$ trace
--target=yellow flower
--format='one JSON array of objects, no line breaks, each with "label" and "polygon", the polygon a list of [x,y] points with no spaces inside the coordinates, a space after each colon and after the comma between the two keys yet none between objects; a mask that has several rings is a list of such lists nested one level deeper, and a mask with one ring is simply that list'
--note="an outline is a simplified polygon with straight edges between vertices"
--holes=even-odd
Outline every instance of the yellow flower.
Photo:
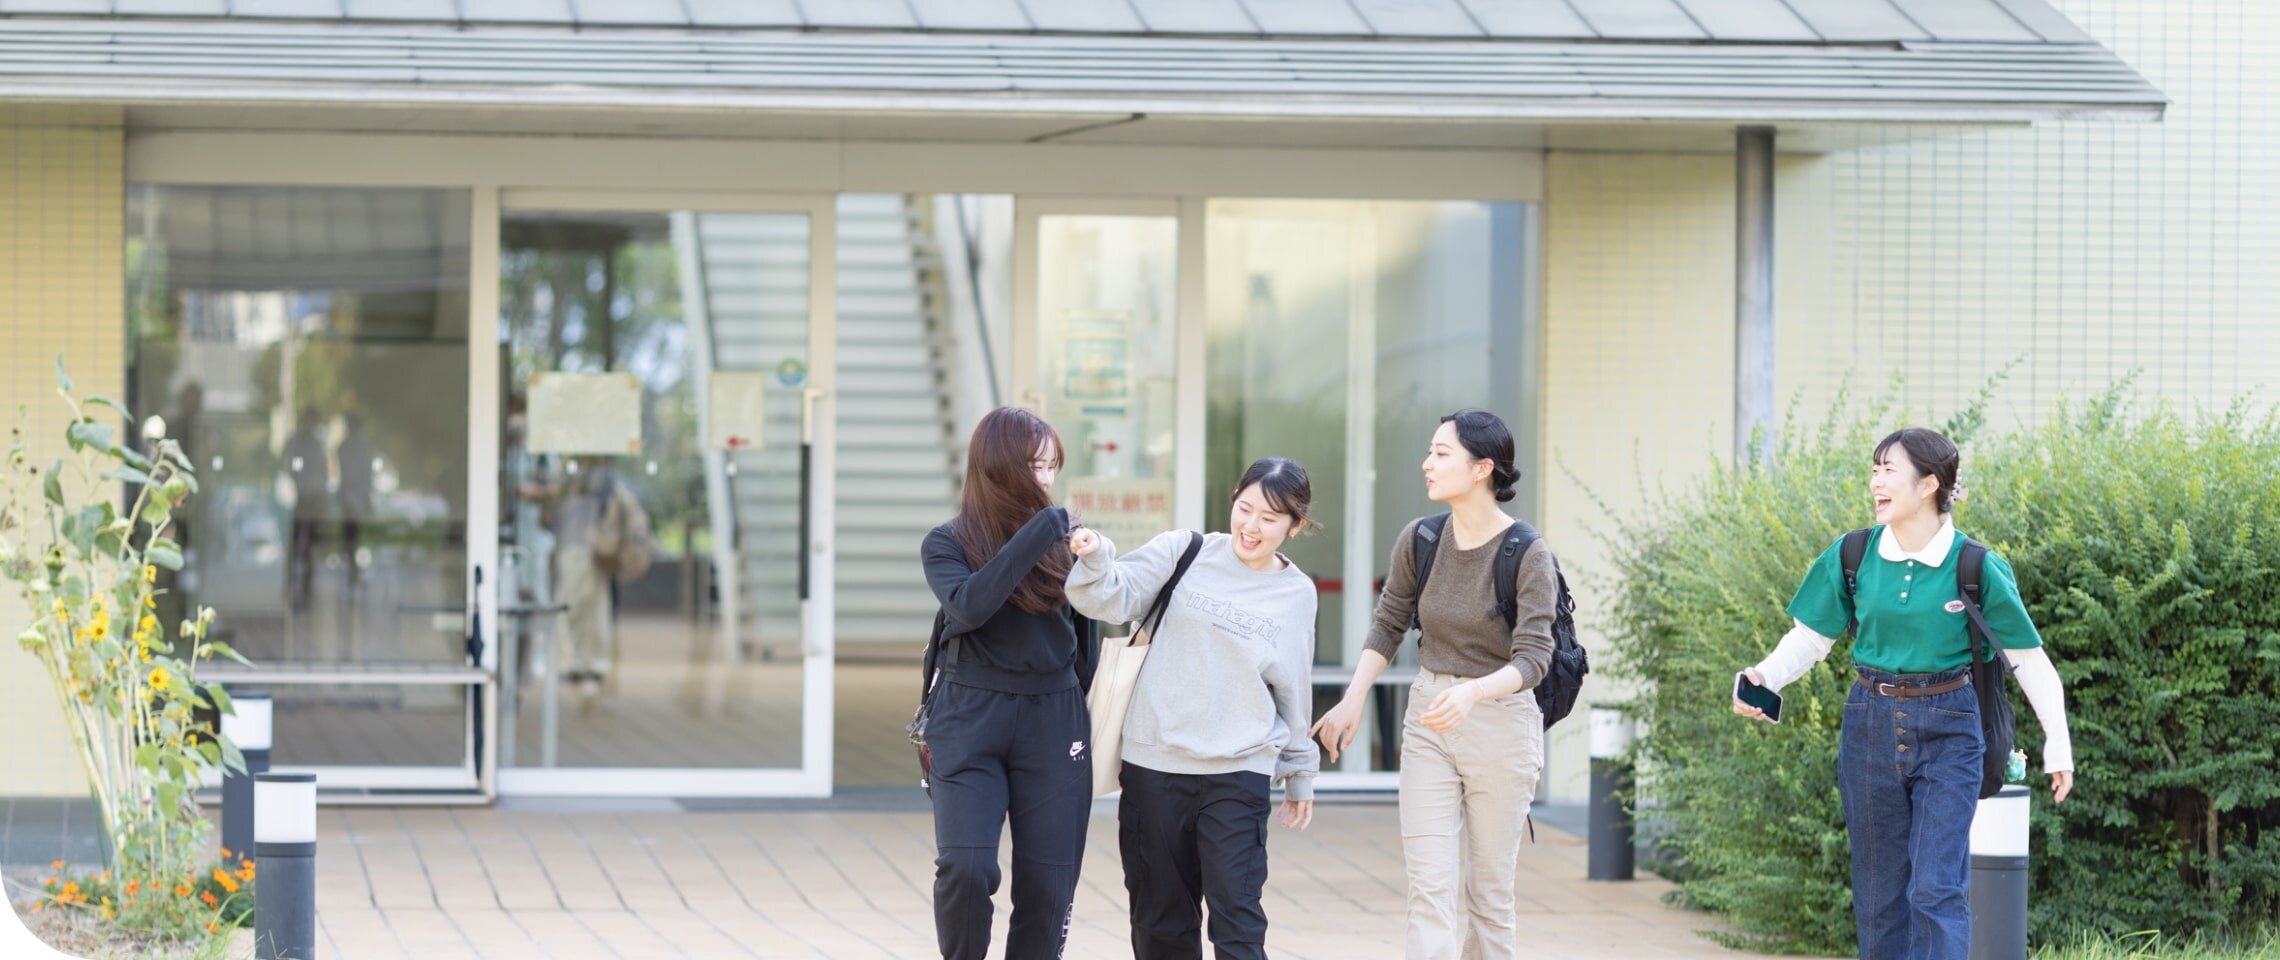
[{"label": "yellow flower", "polygon": [[100,640],[106,637],[108,626],[107,620],[99,617],[89,626],[88,633],[93,639]]},{"label": "yellow flower", "polygon": [[149,683],[154,689],[163,690],[167,688],[171,679],[166,669],[158,668],[153,670],[149,676]]},{"label": "yellow flower", "polygon": [[146,609],[155,610],[157,605],[156,601],[155,594],[147,594],[144,599],[144,605]]},{"label": "yellow flower", "polygon": [[64,602],[59,600],[55,603],[54,610],[56,616],[58,620],[68,621],[69,617],[69,612],[67,607]]},{"label": "yellow flower", "polygon": [[152,661],[152,652],[147,646],[140,651],[141,662],[148,663]]},{"label": "yellow flower", "polygon": [[157,576],[157,569],[155,565],[145,565],[143,569],[143,577],[146,583],[155,583]]}]

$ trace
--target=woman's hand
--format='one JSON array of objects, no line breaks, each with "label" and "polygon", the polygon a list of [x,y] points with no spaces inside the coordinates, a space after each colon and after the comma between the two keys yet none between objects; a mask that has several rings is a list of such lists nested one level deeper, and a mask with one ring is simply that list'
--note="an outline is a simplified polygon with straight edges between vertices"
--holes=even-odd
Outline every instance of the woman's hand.
[{"label": "woman's hand", "polygon": [[1434,698],[1420,718],[1421,723],[1429,729],[1445,733],[1460,725],[1480,698],[1480,690],[1475,681],[1468,681],[1448,688]]},{"label": "woman's hand", "polygon": [[2070,794],[2074,776],[2073,771],[2069,770],[2054,771],[2050,775],[2054,804],[2064,802]]},{"label": "woman's hand", "polygon": [[[1762,710],[1743,701],[1737,696],[1732,699],[1732,710],[1736,715],[1770,721]],[[1741,671],[1742,676],[1752,683],[1761,686],[1766,685],[1761,674],[1753,667]]]},{"label": "woman's hand", "polygon": [[1320,741],[1330,762],[1336,762],[1340,755],[1358,734],[1363,706],[1358,698],[1349,695],[1330,709],[1310,728],[1309,735]]},{"label": "woman's hand", "polygon": [[1071,532],[1068,541],[1071,552],[1079,558],[1089,556],[1099,548],[1100,538],[1096,531],[1083,527],[1078,527]]},{"label": "woman's hand", "polygon": [[1286,827],[1303,832],[1311,823],[1313,804],[1311,800],[1300,801],[1286,800],[1280,807],[1280,818]]}]

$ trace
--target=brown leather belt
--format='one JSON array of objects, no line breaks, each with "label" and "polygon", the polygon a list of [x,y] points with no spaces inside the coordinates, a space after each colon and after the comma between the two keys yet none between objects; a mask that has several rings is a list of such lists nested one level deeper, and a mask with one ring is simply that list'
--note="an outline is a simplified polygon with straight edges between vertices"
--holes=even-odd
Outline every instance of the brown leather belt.
[{"label": "brown leather belt", "polygon": [[1895,683],[1870,681],[1866,676],[1859,676],[1856,682],[1876,694],[1902,699],[1926,697],[1950,692],[1968,686],[1971,677],[1967,673],[1951,679],[1934,683]]}]

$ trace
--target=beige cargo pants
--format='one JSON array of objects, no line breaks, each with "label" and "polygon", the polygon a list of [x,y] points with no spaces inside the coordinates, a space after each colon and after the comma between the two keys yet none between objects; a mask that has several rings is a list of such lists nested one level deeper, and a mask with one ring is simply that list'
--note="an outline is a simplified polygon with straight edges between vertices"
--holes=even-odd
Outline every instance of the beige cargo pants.
[{"label": "beige cargo pants", "polygon": [[1543,767],[1544,735],[1540,710],[1532,690],[1478,702],[1456,729],[1443,733],[1426,728],[1420,719],[1437,695],[1467,679],[1421,669],[1404,719],[1399,782],[1399,811],[1409,890],[1407,956],[1411,960],[1504,960],[1516,957],[1516,867],[1524,823]]}]

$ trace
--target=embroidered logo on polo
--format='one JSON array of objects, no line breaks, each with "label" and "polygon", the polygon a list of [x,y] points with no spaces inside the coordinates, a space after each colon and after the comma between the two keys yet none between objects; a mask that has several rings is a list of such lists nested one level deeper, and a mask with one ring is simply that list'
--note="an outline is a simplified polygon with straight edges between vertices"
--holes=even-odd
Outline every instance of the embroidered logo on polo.
[{"label": "embroidered logo on polo", "polygon": [[1961,613],[1965,611],[1965,603],[1961,599],[1949,600],[1945,605],[1944,609],[1951,614],[1957,613]]},{"label": "embroidered logo on polo", "polygon": [[1073,741],[1069,749],[1069,755],[1072,760],[1078,759],[1082,754],[1085,746],[1084,741]]}]

